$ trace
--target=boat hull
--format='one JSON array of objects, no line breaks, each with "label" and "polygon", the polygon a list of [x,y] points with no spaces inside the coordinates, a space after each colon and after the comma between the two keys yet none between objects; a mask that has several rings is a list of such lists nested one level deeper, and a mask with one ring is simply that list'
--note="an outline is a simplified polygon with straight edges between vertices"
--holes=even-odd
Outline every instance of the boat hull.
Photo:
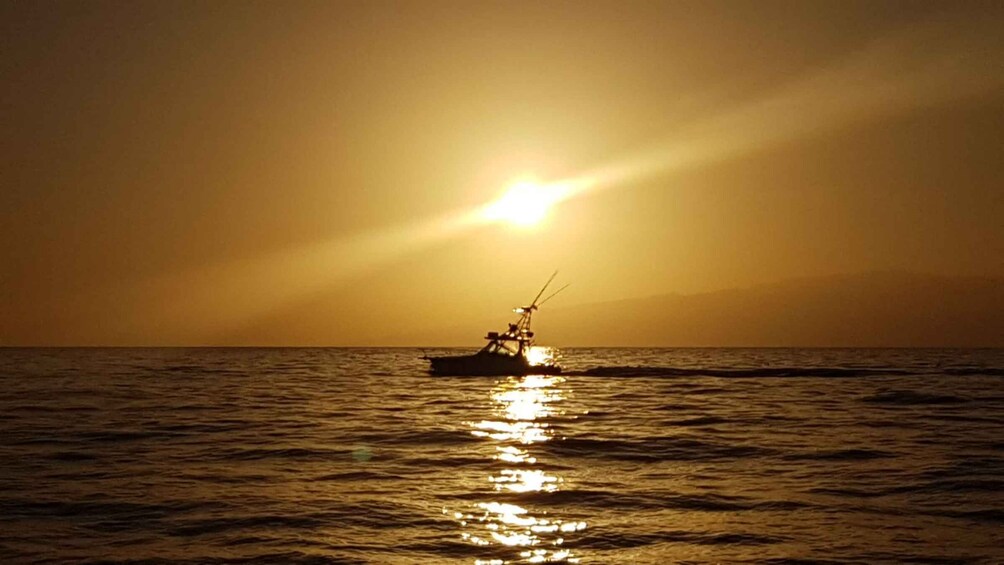
[{"label": "boat hull", "polygon": [[532,365],[522,356],[510,356],[482,353],[477,354],[458,356],[426,357],[431,363],[430,373],[434,375],[455,376],[519,376],[533,374],[560,374],[561,368],[556,365]]}]

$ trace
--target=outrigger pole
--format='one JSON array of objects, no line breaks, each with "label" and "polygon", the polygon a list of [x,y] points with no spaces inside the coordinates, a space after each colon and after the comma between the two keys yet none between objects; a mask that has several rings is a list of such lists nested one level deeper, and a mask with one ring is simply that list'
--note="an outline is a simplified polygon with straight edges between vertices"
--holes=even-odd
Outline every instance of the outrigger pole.
[{"label": "outrigger pole", "polygon": [[537,306],[538,307],[542,305],[559,293],[570,286],[571,283],[565,285],[558,290],[551,294],[549,296],[538,303]]},{"label": "outrigger pole", "polygon": [[[529,332],[532,315],[533,311],[538,309],[540,305],[549,300],[569,286],[568,284],[541,300],[541,297],[555,278],[558,273],[557,269],[547,281],[529,306],[515,308],[514,312],[521,314],[521,318],[516,325],[523,333]],[[528,337],[532,336],[531,332]]]},{"label": "outrigger pole", "polygon": [[532,302],[530,306],[522,308],[522,310],[531,311],[537,308],[538,304],[537,302],[551,283],[558,273],[557,269],[547,281],[540,291],[536,296]]}]

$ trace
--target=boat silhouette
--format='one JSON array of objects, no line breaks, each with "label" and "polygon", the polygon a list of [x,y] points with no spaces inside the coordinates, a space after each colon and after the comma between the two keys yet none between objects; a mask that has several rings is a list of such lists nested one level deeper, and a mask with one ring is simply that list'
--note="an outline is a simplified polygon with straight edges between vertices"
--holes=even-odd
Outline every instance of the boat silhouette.
[{"label": "boat silhouette", "polygon": [[423,357],[431,363],[429,374],[451,376],[517,376],[531,374],[559,374],[562,368],[552,361],[542,362],[532,362],[528,355],[533,347],[534,333],[531,329],[532,315],[545,302],[567,288],[568,284],[541,300],[542,296],[557,274],[555,272],[528,306],[514,308],[514,312],[520,315],[517,321],[509,324],[507,329],[501,332],[489,331],[485,338],[488,342],[481,350],[474,354],[467,355]]}]

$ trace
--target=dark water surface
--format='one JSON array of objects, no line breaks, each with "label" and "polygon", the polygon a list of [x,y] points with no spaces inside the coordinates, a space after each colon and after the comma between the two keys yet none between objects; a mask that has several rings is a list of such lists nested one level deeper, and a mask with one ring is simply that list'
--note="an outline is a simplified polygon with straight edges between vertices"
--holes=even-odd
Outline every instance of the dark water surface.
[{"label": "dark water surface", "polygon": [[560,377],[488,378],[429,377],[417,349],[3,349],[0,357],[0,562],[387,563],[522,563],[559,561],[597,563],[1004,563],[1004,350],[572,349],[563,353],[568,374]]}]

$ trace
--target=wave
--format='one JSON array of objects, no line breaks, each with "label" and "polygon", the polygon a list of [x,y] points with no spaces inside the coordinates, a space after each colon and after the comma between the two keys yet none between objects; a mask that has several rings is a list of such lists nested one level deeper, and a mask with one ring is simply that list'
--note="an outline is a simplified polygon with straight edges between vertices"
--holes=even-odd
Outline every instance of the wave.
[{"label": "wave", "polygon": [[909,391],[887,391],[868,396],[862,399],[866,403],[904,405],[909,406],[916,405],[929,405],[958,404],[970,402],[970,399],[953,395],[931,394]]},{"label": "wave", "polygon": [[[272,565],[277,563],[303,565],[367,565],[370,561],[362,559],[321,555],[299,551],[287,551],[283,552],[270,552],[247,556],[233,557],[221,557],[201,556],[196,562],[208,565]],[[135,559],[131,558],[90,560],[84,562],[93,565],[188,565],[194,561],[190,558],[165,558]]]},{"label": "wave", "polygon": [[863,461],[878,459],[895,457],[895,454],[886,451],[866,449],[842,449],[840,450],[825,450],[806,453],[799,453],[782,456],[782,459],[790,461]]},{"label": "wave", "polygon": [[699,545],[756,546],[780,543],[787,541],[786,537],[743,533],[708,533],[685,531],[668,531],[653,533],[639,533],[620,531],[612,531],[605,533],[591,533],[584,536],[572,544],[576,547],[600,550],[633,548],[659,544],[686,543]]},{"label": "wave", "polygon": [[928,512],[929,515],[940,516],[962,519],[980,522],[988,522],[996,524],[1004,524],[1004,510],[993,508],[985,509],[966,511],[949,510],[936,512]]},{"label": "wave", "polygon": [[125,518],[134,521],[157,519],[162,519],[196,510],[203,511],[213,511],[228,510],[217,503],[202,501],[179,501],[159,503],[142,503],[118,500],[74,501],[36,500],[22,498],[0,498],[0,514],[9,519],[34,519],[78,517]]},{"label": "wave", "polygon": [[731,422],[728,419],[714,416],[700,416],[671,422],[672,426],[687,427],[692,427],[709,426],[717,424],[722,424]]},{"label": "wave", "polygon": [[[501,492],[493,493],[492,497],[496,500],[513,504],[558,507],[574,505],[579,508],[589,508],[601,510],[666,510],[708,512],[781,511],[792,511],[813,507],[808,503],[791,500],[757,499],[741,496],[717,494],[650,492],[619,492],[597,489],[572,489],[550,492],[543,491],[521,493]],[[449,497],[458,500],[483,500],[484,493],[471,492],[459,494]]]},{"label": "wave", "polygon": [[269,459],[330,461],[337,457],[342,457],[353,454],[351,449],[316,448],[287,447],[285,448],[238,448],[222,450],[215,450],[216,459],[234,461],[253,461]]},{"label": "wave", "polygon": [[625,440],[618,440],[568,437],[558,442],[551,442],[543,447],[554,456],[569,457],[596,458],[612,460],[641,462],[680,461],[698,461],[731,460],[772,455],[776,453],[774,449],[746,444],[737,444],[679,436],[670,437],[662,436],[656,436]]}]

